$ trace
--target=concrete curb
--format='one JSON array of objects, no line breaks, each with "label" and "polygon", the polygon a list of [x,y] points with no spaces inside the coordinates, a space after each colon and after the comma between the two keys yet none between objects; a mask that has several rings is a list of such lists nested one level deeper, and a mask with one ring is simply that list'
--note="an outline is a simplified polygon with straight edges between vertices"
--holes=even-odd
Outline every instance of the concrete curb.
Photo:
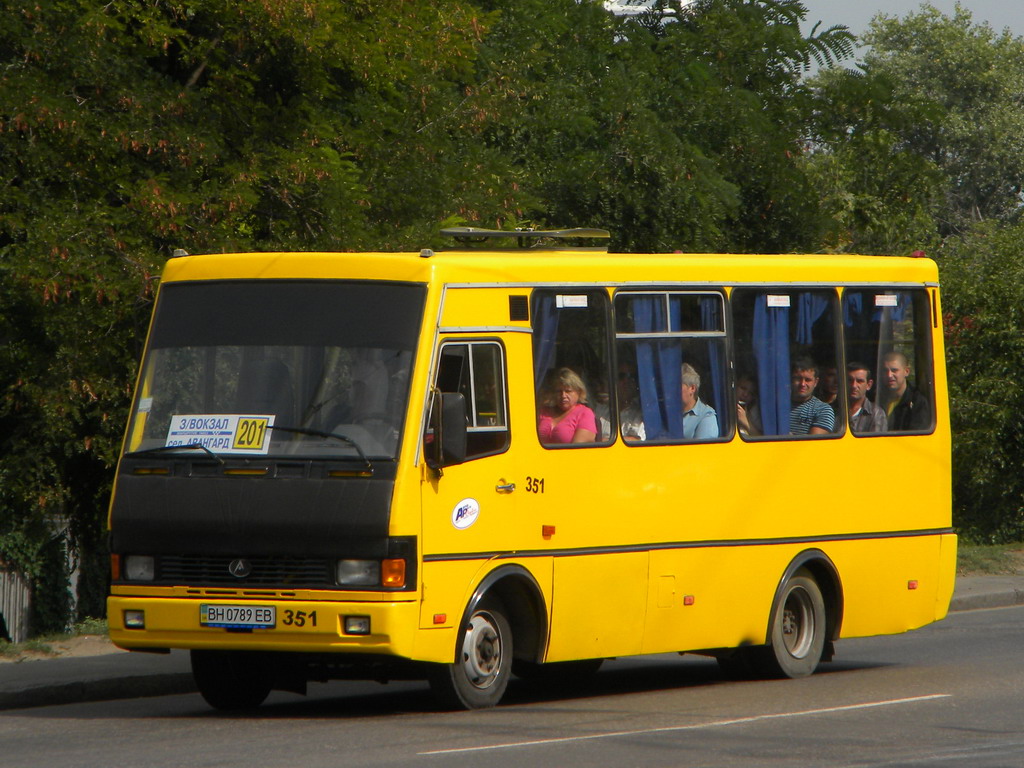
[{"label": "concrete curb", "polygon": [[1024,605],[1024,589],[1007,589],[1009,590],[979,594],[971,594],[960,596],[954,596],[950,604],[950,612],[954,612]]},{"label": "concrete curb", "polygon": [[196,688],[191,673],[170,673],[111,678],[102,680],[72,681],[61,684],[42,685],[16,691],[0,692],[0,710],[22,709],[89,702],[172,695],[195,692]]}]

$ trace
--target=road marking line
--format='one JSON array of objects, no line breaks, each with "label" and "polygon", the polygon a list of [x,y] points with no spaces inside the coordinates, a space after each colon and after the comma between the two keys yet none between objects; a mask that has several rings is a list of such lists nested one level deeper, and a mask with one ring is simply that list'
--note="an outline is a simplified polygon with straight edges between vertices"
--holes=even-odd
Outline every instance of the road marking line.
[{"label": "road marking line", "polygon": [[918,703],[953,697],[951,694],[933,694],[924,696],[879,701],[810,710],[761,715],[689,725],[661,727],[657,728],[601,733],[581,736],[565,737],[479,746],[436,750],[418,753],[419,756],[426,756],[509,749],[533,746],[557,744],[617,737],[643,735],[679,731],[697,730],[753,723],[765,721],[844,712],[905,704]]}]

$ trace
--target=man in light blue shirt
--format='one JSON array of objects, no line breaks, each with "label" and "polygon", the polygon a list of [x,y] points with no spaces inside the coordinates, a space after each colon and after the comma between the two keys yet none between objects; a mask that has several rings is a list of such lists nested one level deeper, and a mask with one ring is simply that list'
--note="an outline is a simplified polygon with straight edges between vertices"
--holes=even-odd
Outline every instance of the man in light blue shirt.
[{"label": "man in light blue shirt", "polygon": [[700,377],[696,370],[688,363],[683,363],[682,368],[682,416],[684,438],[696,440],[713,439],[719,437],[719,427],[715,409],[700,401],[698,395],[700,384]]}]

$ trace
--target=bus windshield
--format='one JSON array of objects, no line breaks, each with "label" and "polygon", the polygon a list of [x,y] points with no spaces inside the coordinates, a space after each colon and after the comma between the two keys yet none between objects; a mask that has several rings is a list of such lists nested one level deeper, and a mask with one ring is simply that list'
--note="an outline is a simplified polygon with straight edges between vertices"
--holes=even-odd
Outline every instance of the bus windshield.
[{"label": "bus windshield", "polygon": [[178,449],[203,454],[251,456],[395,458],[406,406],[410,371],[424,304],[425,288],[414,284],[344,281],[253,280],[168,283],[161,288],[127,443],[126,452],[174,455]]}]

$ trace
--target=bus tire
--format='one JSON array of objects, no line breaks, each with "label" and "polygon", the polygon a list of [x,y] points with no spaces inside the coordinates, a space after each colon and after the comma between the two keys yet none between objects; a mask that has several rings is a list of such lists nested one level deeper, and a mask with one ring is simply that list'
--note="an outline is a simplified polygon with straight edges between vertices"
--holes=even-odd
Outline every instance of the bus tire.
[{"label": "bus tire", "polygon": [[813,674],[822,658],[827,630],[826,612],[821,591],[817,583],[808,571],[801,569],[787,581],[780,595],[773,619],[770,642],[763,650],[759,666],[767,675],[774,677],[800,678]]},{"label": "bus tire", "polygon": [[193,676],[200,693],[209,705],[216,709],[226,711],[237,711],[254,709],[260,706],[269,694],[272,686],[271,672],[267,665],[257,656],[243,652],[191,650],[191,661]]},{"label": "bus tire", "polygon": [[511,674],[513,647],[512,631],[501,604],[495,600],[485,598],[473,610],[459,633],[455,663],[434,665],[429,678],[430,686],[436,698],[446,707],[458,709],[476,709],[492,707],[499,703],[507,687]]}]

